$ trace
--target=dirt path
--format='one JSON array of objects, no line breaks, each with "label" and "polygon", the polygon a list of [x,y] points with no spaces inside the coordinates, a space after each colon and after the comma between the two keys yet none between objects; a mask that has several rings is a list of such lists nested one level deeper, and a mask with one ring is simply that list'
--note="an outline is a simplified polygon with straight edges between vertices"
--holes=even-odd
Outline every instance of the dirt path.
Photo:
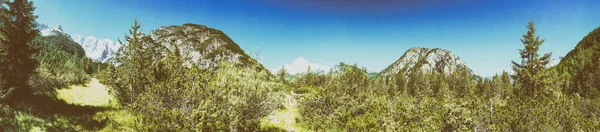
[{"label": "dirt path", "polygon": [[299,117],[298,108],[298,103],[297,99],[299,95],[292,92],[288,93],[287,92],[284,96],[285,98],[283,103],[285,108],[285,109],[280,110],[276,111],[270,115],[268,117],[269,121],[268,124],[273,126],[278,127],[290,132],[295,132],[304,131],[304,129],[296,122],[296,118]]}]

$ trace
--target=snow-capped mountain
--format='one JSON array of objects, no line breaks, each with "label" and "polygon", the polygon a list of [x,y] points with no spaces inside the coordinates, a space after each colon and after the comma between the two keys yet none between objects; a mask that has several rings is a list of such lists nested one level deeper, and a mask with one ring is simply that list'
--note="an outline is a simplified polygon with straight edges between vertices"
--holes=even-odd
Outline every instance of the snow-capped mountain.
[{"label": "snow-capped mountain", "polygon": [[121,45],[117,42],[113,41],[109,39],[100,39],[96,38],[93,36],[88,36],[84,39],[82,35],[72,35],[71,38],[73,41],[79,44],[83,47],[85,52],[87,56],[96,61],[106,62],[109,58],[113,57],[116,52],[120,47]]},{"label": "snow-capped mountain", "polygon": [[70,36],[72,40],[83,47],[86,55],[90,58],[95,61],[105,62],[110,58],[114,56],[115,52],[118,50],[121,45],[117,42],[113,41],[109,39],[98,39],[93,36],[89,36],[85,37],[82,35],[70,35],[64,32],[61,25],[57,25],[52,27],[49,27],[43,24],[38,24],[38,28],[40,31],[42,36],[48,36],[60,34],[66,35]]},{"label": "snow-capped mountain", "polygon": [[38,28],[40,28],[41,35],[44,36],[48,36],[62,34],[67,34],[62,30],[62,26],[61,25],[57,25],[52,27],[48,27],[44,25]]},{"label": "snow-capped mountain", "polygon": [[465,63],[456,55],[453,54],[449,51],[444,49],[436,48],[430,49],[426,48],[414,47],[405,52],[398,60],[388,67],[380,72],[380,75],[384,76],[396,74],[401,70],[404,70],[406,74],[414,70],[419,70],[428,71],[433,69],[438,72],[448,73],[458,69],[460,67],[466,67]]}]

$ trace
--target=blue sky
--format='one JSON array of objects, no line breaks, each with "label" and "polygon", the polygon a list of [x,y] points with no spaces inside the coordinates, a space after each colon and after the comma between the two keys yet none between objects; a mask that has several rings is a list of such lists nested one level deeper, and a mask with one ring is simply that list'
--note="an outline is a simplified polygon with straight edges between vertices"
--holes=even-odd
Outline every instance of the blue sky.
[{"label": "blue sky", "polygon": [[39,15],[38,21],[51,26],[61,24],[64,30],[71,34],[87,35],[112,39],[122,38],[136,17],[141,21],[143,32],[147,33],[161,26],[180,25],[184,23],[195,23],[209,26],[223,31],[246,51],[258,54],[265,66],[271,69],[287,64],[292,66],[294,59],[324,67],[330,67],[340,62],[353,63],[366,67],[370,71],[380,71],[398,59],[407,50],[412,47],[442,48],[448,49],[458,56],[477,74],[484,76],[491,76],[503,70],[510,70],[510,60],[518,60],[518,49],[523,47],[519,39],[526,31],[525,24],[531,20],[535,22],[539,35],[546,40],[541,49],[541,53],[552,52],[554,57],[563,56],[569,51],[587,34],[600,25],[600,1],[594,0],[516,0],[512,1],[508,0],[499,1],[493,0],[434,0],[427,2],[415,2],[411,0],[353,0],[251,0],[228,1],[222,0],[176,0],[170,1],[136,0],[40,0],[33,3],[37,7],[35,14]]}]

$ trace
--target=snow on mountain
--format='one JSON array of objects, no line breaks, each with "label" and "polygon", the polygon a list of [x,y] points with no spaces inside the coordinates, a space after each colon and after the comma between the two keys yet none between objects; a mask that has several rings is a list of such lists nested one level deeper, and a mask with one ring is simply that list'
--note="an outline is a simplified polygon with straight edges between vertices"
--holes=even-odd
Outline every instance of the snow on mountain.
[{"label": "snow on mountain", "polygon": [[85,52],[87,56],[95,61],[105,62],[110,58],[114,56],[114,55],[121,45],[117,42],[113,41],[109,39],[98,39],[93,36],[89,36],[85,37],[81,35],[70,35],[64,32],[61,25],[58,25],[51,27],[46,26],[42,24],[39,24],[38,28],[40,31],[42,36],[48,36],[62,34],[70,36],[72,40],[83,47]]},{"label": "snow on mountain", "polygon": [[81,45],[86,53],[87,56],[96,61],[106,62],[109,58],[113,57],[116,52],[120,47],[120,43],[113,41],[109,39],[100,39],[96,38],[93,36],[87,36],[84,40],[83,36],[79,35],[72,35],[71,38],[72,39],[77,43]]},{"label": "snow on mountain", "polygon": [[42,36],[48,36],[62,34],[67,34],[62,30],[62,26],[61,25],[57,25],[53,27],[49,27],[45,26],[46,27],[40,27],[40,31]]}]

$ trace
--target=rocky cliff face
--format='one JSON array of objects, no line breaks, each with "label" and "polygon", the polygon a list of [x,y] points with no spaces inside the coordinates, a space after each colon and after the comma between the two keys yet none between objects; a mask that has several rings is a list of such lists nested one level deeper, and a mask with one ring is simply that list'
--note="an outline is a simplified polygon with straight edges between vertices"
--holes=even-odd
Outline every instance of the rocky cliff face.
[{"label": "rocky cliff face", "polygon": [[425,48],[416,47],[410,49],[403,54],[398,60],[388,67],[380,72],[381,76],[393,75],[398,73],[400,70],[404,70],[406,74],[412,72],[410,71],[419,70],[428,71],[433,70],[439,73],[449,73],[461,67],[466,67],[465,63],[457,56],[453,54],[449,51],[444,49],[436,48],[431,49]]},{"label": "rocky cliff face", "polygon": [[[223,61],[228,61],[240,65],[246,65],[257,64],[257,62],[248,55],[231,39],[221,31],[203,25],[193,24],[184,24],[180,26],[176,26],[160,27],[159,29],[151,31],[150,37],[156,42],[172,50],[173,48],[170,44],[176,44],[180,49],[183,56],[190,58],[188,63],[193,63],[200,64],[204,70],[205,69],[211,70],[218,66],[219,63]],[[258,64],[262,69],[266,70],[262,65]]]}]

